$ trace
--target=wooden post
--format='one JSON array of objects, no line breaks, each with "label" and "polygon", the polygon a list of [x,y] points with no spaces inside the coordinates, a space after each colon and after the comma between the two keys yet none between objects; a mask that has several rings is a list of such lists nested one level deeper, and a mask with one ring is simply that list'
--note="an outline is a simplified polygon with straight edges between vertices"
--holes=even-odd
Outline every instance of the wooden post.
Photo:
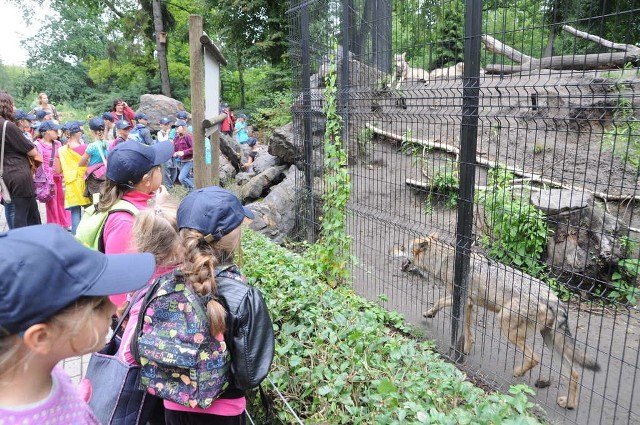
[{"label": "wooden post", "polygon": [[193,133],[192,132],[193,140],[194,182],[195,188],[200,188],[204,187],[208,184],[206,174],[205,156],[203,123],[205,102],[204,93],[204,53],[200,38],[203,33],[203,20],[201,16],[197,15],[189,15],[189,22],[190,69],[191,87],[191,109]]}]

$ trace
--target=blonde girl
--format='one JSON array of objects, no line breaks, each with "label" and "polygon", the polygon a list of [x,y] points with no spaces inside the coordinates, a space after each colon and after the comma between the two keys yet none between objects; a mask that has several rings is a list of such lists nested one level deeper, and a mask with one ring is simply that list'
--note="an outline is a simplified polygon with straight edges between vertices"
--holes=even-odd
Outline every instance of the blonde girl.
[{"label": "blonde girl", "polygon": [[115,307],[106,296],[116,292],[132,291],[142,287],[154,271],[154,260],[151,254],[136,254],[108,256],[84,247],[63,229],[54,225],[36,225],[10,231],[0,239],[0,289],[3,294],[3,301],[0,305],[0,417],[8,423],[33,424],[98,424],[98,421],[65,371],[58,364],[62,359],[83,355],[103,347]]}]

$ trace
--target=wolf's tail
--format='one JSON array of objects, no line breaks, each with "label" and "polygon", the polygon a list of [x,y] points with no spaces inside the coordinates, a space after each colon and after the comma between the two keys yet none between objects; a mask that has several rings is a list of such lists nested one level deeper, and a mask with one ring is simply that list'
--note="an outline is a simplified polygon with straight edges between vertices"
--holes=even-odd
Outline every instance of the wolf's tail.
[{"label": "wolf's tail", "polygon": [[572,336],[568,326],[568,317],[566,309],[559,307],[553,325],[544,327],[541,332],[544,342],[549,348],[554,349],[566,358],[582,366],[587,369],[598,371],[601,369],[600,365],[591,357],[587,355],[585,350],[578,349],[576,345],[576,339]]}]

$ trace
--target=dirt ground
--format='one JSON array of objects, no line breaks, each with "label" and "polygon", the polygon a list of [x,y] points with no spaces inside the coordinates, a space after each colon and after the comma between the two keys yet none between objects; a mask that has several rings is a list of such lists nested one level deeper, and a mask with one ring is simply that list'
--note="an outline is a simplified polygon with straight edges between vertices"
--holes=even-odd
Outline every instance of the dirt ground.
[{"label": "dirt ground", "polygon": [[[429,215],[425,207],[425,195],[405,185],[405,179],[423,179],[422,165],[400,150],[398,144],[380,137],[370,148],[369,161],[350,167],[353,188],[350,206],[349,231],[353,238],[352,249],[357,262],[354,274],[355,290],[374,301],[385,295],[388,301],[380,301],[386,308],[403,313],[409,322],[424,330],[426,337],[437,341],[440,352],[448,354],[450,345],[450,310],[446,309],[433,319],[424,319],[421,313],[446,292],[443,284],[401,271],[401,260],[390,255],[390,250],[395,243],[406,244],[411,238],[437,231],[441,238],[452,240],[456,226],[456,212],[437,203]],[[543,345],[540,336],[534,338],[534,351],[542,355],[542,363],[523,378],[513,378],[513,366],[522,361],[522,353],[504,339],[495,323],[494,314],[481,309],[475,313],[474,328],[476,346],[460,367],[484,387],[506,391],[509,385],[523,383],[533,386],[538,377],[550,379],[551,387],[537,390],[532,400],[544,409],[542,416],[552,424],[640,424],[640,373],[637,366],[640,356],[640,310],[636,308],[601,309],[575,298],[569,304],[569,325],[576,338],[601,365],[601,372],[580,371],[580,398],[577,410],[566,410],[556,405],[556,398],[567,391],[567,367]],[[549,76],[542,90],[537,83],[524,83],[525,91],[546,92],[546,111],[531,111],[528,94],[514,87],[524,81],[493,81],[481,102],[481,127],[478,154],[577,188],[626,195],[639,195],[637,175],[608,150],[601,147],[602,128],[591,121],[568,119],[572,112],[601,101],[600,94],[583,95],[579,102],[570,94],[598,75],[582,74],[563,78],[564,88],[552,87],[558,95],[554,100],[548,94],[555,77]],[[397,108],[393,99],[388,99],[375,117],[364,109],[352,116],[351,125],[372,124],[399,135],[411,128],[412,137],[443,140],[455,145],[459,136],[459,119],[448,117],[448,112],[456,107],[446,100],[418,94],[421,89],[408,88],[407,110]],[[637,227],[640,221],[631,204],[607,206],[629,225]],[[453,156],[432,151],[424,158],[428,174]],[[476,180],[481,185],[487,174],[479,170]],[[503,96],[511,90],[512,97]]]}]

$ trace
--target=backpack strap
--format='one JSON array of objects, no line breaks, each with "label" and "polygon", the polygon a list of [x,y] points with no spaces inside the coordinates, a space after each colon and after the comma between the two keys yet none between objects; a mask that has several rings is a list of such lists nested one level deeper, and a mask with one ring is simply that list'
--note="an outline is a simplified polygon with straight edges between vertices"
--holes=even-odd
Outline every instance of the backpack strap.
[{"label": "backpack strap", "polygon": [[[107,221],[110,215],[117,212],[126,212],[134,216],[136,216],[139,212],[138,208],[130,202],[123,199],[119,199],[107,212],[107,216],[104,221],[99,235],[98,242],[98,251],[105,253],[104,240],[104,230]],[[94,209],[97,209],[97,206],[94,206]]]}]

